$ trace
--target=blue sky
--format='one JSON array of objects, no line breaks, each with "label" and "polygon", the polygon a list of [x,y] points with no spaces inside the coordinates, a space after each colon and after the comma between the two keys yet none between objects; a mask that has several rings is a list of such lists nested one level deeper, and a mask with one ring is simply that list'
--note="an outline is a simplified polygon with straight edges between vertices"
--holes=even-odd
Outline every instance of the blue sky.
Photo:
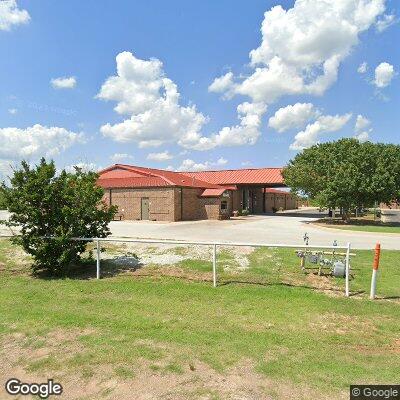
[{"label": "blue sky", "polygon": [[[0,173],[7,174],[8,166],[24,158],[34,163],[40,156],[54,157],[59,168],[81,163],[103,168],[117,161],[170,169],[207,169],[282,166],[300,150],[319,141],[358,136],[362,140],[399,143],[399,76],[400,4],[394,0],[344,0],[342,9],[334,2],[329,6],[322,0],[232,2],[224,0],[195,2],[179,1],[97,1],[8,0],[0,2],[0,47],[2,51],[0,81]],[[365,72],[357,72],[362,63],[366,63]],[[121,73],[117,74],[117,54]]]}]

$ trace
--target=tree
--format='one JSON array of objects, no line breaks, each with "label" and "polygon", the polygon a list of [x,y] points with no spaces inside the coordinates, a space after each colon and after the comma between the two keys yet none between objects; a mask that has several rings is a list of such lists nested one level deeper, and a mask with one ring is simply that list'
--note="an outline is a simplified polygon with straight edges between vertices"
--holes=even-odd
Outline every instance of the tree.
[{"label": "tree", "polygon": [[293,191],[301,192],[316,200],[320,206],[332,208],[341,207],[344,211],[344,218],[348,219],[350,210],[356,207],[373,205],[375,201],[386,203],[400,199],[400,146],[389,144],[374,144],[370,142],[361,143],[355,139],[342,139],[338,141],[320,144],[311,147],[298,154],[288,165],[284,170],[283,174],[286,184],[291,187]]},{"label": "tree", "polygon": [[6,207],[5,204],[5,196],[4,191],[0,185],[0,210],[4,209]]},{"label": "tree", "polygon": [[84,172],[77,167],[75,173],[68,173],[63,169],[58,175],[54,162],[47,162],[43,159],[32,169],[27,162],[23,161],[20,169],[15,170],[11,178],[9,187],[2,185],[6,207],[11,214],[10,220],[6,224],[10,226],[19,226],[21,230],[21,235],[12,239],[16,243],[22,245],[25,251],[33,257],[34,262],[32,266],[34,272],[42,270],[54,275],[64,275],[70,266],[79,262],[82,254],[85,250],[87,242],[70,240],[74,237],[105,237],[110,234],[108,225],[117,211],[115,206],[108,206],[102,202],[103,189],[96,184],[98,175],[93,172]]}]

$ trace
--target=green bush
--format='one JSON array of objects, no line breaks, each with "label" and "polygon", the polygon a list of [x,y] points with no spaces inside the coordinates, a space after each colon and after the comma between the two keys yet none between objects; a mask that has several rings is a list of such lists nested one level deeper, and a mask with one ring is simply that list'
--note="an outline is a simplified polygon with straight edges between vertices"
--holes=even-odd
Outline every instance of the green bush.
[{"label": "green bush", "polygon": [[243,209],[241,215],[246,216],[248,216],[250,214],[249,210],[245,209]]},{"label": "green bush", "polygon": [[14,171],[9,187],[2,185],[5,206],[11,214],[10,220],[2,223],[11,226],[20,226],[21,234],[12,240],[22,246],[26,252],[32,256],[34,261],[32,268],[34,272],[44,271],[52,275],[64,275],[68,270],[70,266],[79,262],[82,254],[85,250],[87,242],[70,240],[75,237],[105,237],[110,234],[108,225],[117,211],[115,206],[108,206],[101,201],[105,191],[96,184],[98,176],[95,172],[84,172],[77,167],[75,173],[68,173],[63,169],[58,175],[54,162],[47,163],[43,158],[38,165],[32,168],[24,160],[21,164],[21,168]]}]

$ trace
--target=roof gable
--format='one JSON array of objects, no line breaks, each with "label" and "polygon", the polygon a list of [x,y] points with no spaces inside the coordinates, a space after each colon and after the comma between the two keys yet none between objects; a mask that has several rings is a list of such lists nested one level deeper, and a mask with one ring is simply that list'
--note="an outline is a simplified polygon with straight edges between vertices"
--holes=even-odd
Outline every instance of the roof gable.
[{"label": "roof gable", "polygon": [[[150,183],[150,178],[157,178],[157,186],[167,186],[190,187],[201,188],[205,189],[210,188],[218,188],[218,185],[176,172],[164,170],[149,168],[120,164],[116,164],[99,172],[99,177],[98,181],[101,186],[107,182],[108,185],[112,184],[117,186],[117,179],[125,179],[124,185],[128,184],[126,179],[129,179],[130,184],[136,187],[141,186],[141,182]],[[142,177],[147,177],[147,180],[143,180]],[[106,186],[109,187],[118,187],[116,186]],[[146,186],[151,186],[147,184]],[[162,185],[160,183],[162,181]]]}]

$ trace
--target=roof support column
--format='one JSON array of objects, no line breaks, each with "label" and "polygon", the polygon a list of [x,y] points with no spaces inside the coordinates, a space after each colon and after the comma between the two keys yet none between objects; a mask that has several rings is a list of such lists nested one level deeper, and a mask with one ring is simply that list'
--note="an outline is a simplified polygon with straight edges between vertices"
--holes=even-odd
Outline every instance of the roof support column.
[{"label": "roof support column", "polygon": [[266,211],[266,188],[264,185],[263,190],[263,201],[262,208],[264,214]]}]

